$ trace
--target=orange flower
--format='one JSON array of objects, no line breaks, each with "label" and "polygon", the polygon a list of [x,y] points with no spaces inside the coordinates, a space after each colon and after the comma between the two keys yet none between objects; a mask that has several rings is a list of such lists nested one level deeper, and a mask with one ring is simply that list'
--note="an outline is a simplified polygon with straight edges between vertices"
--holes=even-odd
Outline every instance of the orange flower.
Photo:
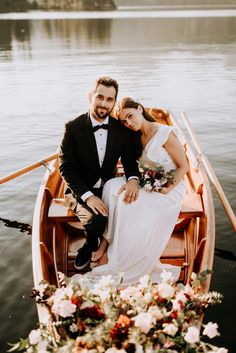
[{"label": "orange flower", "polygon": [[118,324],[122,327],[130,326],[131,320],[125,315],[123,315],[121,314],[118,319]]}]

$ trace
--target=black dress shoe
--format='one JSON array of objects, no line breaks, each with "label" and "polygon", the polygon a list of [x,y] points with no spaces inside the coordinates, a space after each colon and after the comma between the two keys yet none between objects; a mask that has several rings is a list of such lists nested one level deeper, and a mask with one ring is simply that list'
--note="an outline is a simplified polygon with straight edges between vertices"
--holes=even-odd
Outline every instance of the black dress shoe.
[{"label": "black dress shoe", "polygon": [[90,262],[91,260],[92,249],[85,243],[82,248],[79,249],[76,257],[74,263],[74,267],[79,270],[86,268]]}]

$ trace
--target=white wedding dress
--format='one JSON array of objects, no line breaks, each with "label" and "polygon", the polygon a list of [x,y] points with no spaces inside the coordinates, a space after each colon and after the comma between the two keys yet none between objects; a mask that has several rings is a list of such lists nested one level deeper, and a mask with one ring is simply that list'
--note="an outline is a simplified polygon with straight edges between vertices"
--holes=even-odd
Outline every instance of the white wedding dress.
[{"label": "white wedding dress", "polygon": [[[117,177],[108,181],[104,186],[103,195],[103,199],[109,208],[109,215],[107,228],[104,237],[109,240],[108,255],[108,263],[95,268],[87,275],[94,280],[103,275],[111,275],[118,283],[121,272],[123,275],[123,280],[122,284],[126,285],[139,282],[139,279],[143,276],[149,274],[154,282],[158,282],[163,269],[169,270],[177,281],[180,271],[179,267],[163,264],[159,260],[169,240],[178,217],[185,188],[183,180],[168,194],[163,194],[156,192],[147,193],[144,189],[140,189],[138,200],[130,204],[123,203],[124,191],[119,196],[117,193],[120,188],[125,182],[125,178],[121,177]],[[146,146],[140,159],[140,163],[153,167],[157,161],[169,171],[176,168],[175,164],[163,146],[166,142],[171,131],[176,132],[174,128],[164,125],[158,125],[158,130]]]}]

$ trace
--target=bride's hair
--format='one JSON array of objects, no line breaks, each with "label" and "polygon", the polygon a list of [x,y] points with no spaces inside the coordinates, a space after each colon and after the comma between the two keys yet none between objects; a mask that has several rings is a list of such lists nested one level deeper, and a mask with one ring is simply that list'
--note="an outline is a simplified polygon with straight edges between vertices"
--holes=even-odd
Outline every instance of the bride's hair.
[{"label": "bride's hair", "polygon": [[[156,121],[144,108],[142,104],[141,104],[137,101],[129,97],[125,97],[119,101],[116,105],[115,110],[115,114],[119,121],[119,114],[122,109],[131,108],[138,109],[138,106],[141,106],[143,111],[142,112],[143,117],[147,120],[151,122],[155,122]],[[138,131],[137,132],[133,132],[133,145],[137,160],[140,156],[141,156],[143,148],[141,141],[141,133],[142,132]]]},{"label": "bride's hair", "polygon": [[115,108],[115,114],[117,118],[119,118],[119,114],[122,109],[131,108],[137,109],[139,105],[140,106],[141,106],[143,111],[142,114],[145,119],[149,121],[154,122],[156,121],[145,109],[142,104],[139,103],[139,102],[132,98],[128,97],[124,97],[124,98],[120,100],[117,104]]}]

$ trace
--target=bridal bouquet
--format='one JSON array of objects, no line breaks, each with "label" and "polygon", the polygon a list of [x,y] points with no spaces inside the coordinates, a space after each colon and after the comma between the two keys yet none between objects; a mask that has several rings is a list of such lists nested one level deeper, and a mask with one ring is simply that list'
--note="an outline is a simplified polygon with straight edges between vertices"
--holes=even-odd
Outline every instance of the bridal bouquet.
[{"label": "bridal bouquet", "polygon": [[50,285],[46,282],[42,282],[38,289],[33,291],[37,301],[46,306],[51,314],[52,320],[45,324],[39,324],[39,328],[31,331],[28,337],[13,345],[9,351],[23,351],[27,353],[144,353],[176,353],[180,352],[203,353],[227,353],[227,349],[217,347],[203,341],[203,337],[212,338],[219,335],[217,323],[209,322],[201,327],[201,322],[200,318],[208,306],[221,302],[222,296],[215,292],[201,293],[201,282],[209,271],[205,271],[198,275],[193,274],[191,285],[175,284],[171,273],[163,271],[161,275],[162,280],[157,284],[153,284],[148,276],[141,278],[139,284],[123,288],[117,287],[110,276],[103,277],[92,286],[85,274],[69,280],[60,274],[60,289]]},{"label": "bridal bouquet", "polygon": [[145,191],[150,192],[154,191],[156,192],[160,191],[163,187],[166,187],[173,183],[174,179],[174,170],[168,171],[165,170],[163,166],[159,165],[150,168],[150,166],[146,165],[139,164],[139,169],[141,174],[140,183],[141,188],[144,188]]}]

